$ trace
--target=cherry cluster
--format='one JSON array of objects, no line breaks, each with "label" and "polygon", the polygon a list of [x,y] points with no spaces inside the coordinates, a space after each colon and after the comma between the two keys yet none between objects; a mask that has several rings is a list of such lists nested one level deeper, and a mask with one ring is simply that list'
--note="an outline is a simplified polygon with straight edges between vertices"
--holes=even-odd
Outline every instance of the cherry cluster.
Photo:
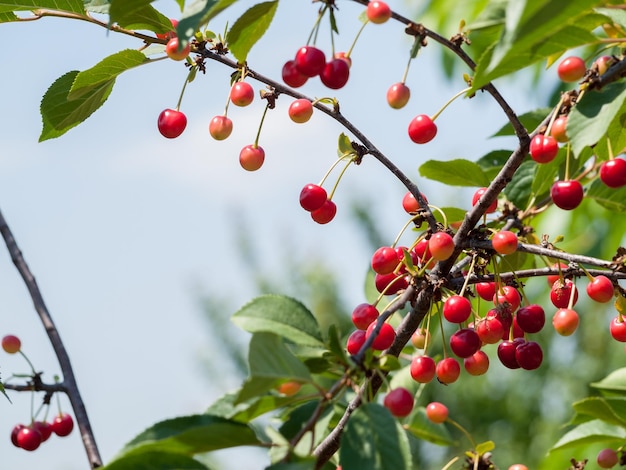
[{"label": "cherry cluster", "polygon": [[[54,434],[60,437],[68,436],[72,432],[74,425],[74,420],[70,414],[63,412],[59,409],[58,413],[50,422],[45,419],[39,420],[33,415],[29,425],[21,424],[17,424],[12,430],[10,436],[12,444],[16,447],[29,451],[34,451],[44,442],[45,442]],[[7,335],[2,338],[1,345],[3,350],[10,354],[20,353],[30,365],[30,362],[23,352],[21,346],[21,341],[16,335]]]}]

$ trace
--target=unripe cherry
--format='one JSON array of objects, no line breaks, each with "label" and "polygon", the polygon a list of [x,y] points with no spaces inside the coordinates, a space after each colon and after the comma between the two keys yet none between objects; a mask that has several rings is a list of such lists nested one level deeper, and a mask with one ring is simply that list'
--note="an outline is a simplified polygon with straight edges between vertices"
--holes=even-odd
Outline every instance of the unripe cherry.
[{"label": "unripe cherry", "polygon": [[454,251],[454,244],[453,239],[451,235],[445,232],[440,231],[433,234],[429,240],[428,245],[430,251],[434,260],[440,261],[448,259]]},{"label": "unripe cherry", "polygon": [[445,422],[448,418],[448,408],[444,405],[438,402],[432,402],[426,406],[426,415],[428,419],[434,423],[439,424]]}]

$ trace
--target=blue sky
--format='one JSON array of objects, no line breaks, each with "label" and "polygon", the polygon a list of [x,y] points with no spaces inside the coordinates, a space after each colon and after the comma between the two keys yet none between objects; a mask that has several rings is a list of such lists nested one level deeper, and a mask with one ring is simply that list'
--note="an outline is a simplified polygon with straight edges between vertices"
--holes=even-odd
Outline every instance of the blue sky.
[{"label": "blue sky", "polygon": [[[267,270],[280,270],[281,250],[294,246],[303,262],[311,255],[325,259],[346,280],[342,289],[348,301],[361,302],[363,276],[369,256],[342,208],[359,197],[370,201],[390,244],[405,221],[400,202],[405,190],[371,158],[348,171],[336,194],[337,218],[328,226],[317,226],[298,205],[298,193],[305,183],[318,182],[334,160],[340,127],[318,112],[307,125],[296,125],[287,118],[288,99],[282,98],[266,120],[260,143],[267,153],[263,169],[251,174],[238,167],[238,150],[254,140],[263,105],[258,99],[247,109],[229,108],[235,131],[227,141],[215,142],[207,132],[208,120],[222,112],[228,92],[230,70],[214,62],[188,87],[181,110],[187,114],[189,126],[180,138],[166,141],[157,131],[156,118],[162,109],[175,106],[187,72],[179,62],[161,61],[121,75],[108,102],[88,120],[59,139],[37,144],[41,123],[38,104],[49,84],[69,70],[84,70],[119,49],[140,47],[139,43],[85,23],[46,19],[26,24],[0,24],[0,60],[3,64],[0,169],[0,206],[41,288],[45,299],[69,350],[104,460],[108,460],[134,435],[157,420],[201,411],[224,391],[213,388],[199,367],[198,357],[212,347],[198,305],[199,292],[217,292],[242,305],[254,293],[237,254],[232,229],[234,218],[247,221]],[[422,182],[416,168],[426,159],[475,158],[502,144],[484,139],[501,126],[504,116],[485,95],[454,103],[438,120],[439,136],[425,147],[410,143],[405,129],[416,114],[432,114],[464,85],[461,76],[448,83],[438,71],[438,45],[428,46],[412,66],[408,82],[413,94],[407,108],[394,112],[385,103],[386,89],[402,77],[411,43],[398,24],[368,25],[354,52],[350,80],[345,89],[330,93],[315,79],[300,90],[313,97],[337,96],[345,114],[422,187],[432,205],[469,207],[467,193]],[[26,291],[5,250],[0,250],[1,333],[21,336],[24,350],[47,380],[60,371]],[[48,442],[32,454],[13,448],[8,437],[14,424],[29,421],[29,396],[12,394],[14,404],[1,403],[0,450],[4,468],[82,469],[86,463],[78,434]],[[280,3],[273,28],[249,56],[250,67],[278,79],[282,65],[305,43],[317,9],[308,1]],[[340,2],[338,50],[348,48],[358,28],[362,6]],[[255,2],[245,1],[216,18],[210,27],[217,31]],[[520,112],[533,108],[534,99],[505,86],[505,95]],[[19,358],[0,355],[1,376],[28,371]],[[156,2],[156,6],[176,17],[174,2]],[[317,45],[329,51],[328,35],[321,34]],[[391,2],[392,8],[408,11],[403,1]]]}]

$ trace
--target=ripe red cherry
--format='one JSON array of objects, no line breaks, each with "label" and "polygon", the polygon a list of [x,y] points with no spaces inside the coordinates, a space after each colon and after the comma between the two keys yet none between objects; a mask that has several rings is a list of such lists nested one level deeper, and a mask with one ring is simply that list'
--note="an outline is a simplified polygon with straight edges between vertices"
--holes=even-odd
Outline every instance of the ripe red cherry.
[{"label": "ripe red cherry", "polygon": [[337,208],[335,204],[331,199],[326,199],[320,208],[311,211],[311,216],[314,221],[320,224],[326,224],[333,220],[336,214]]},{"label": "ripe red cherry", "polygon": [[170,19],[171,25],[172,23],[173,30],[166,33],[156,33],[156,37],[160,39],[169,39],[175,37],[176,37],[176,31],[175,31],[178,25],[178,20],[174,19]]},{"label": "ripe red cherry", "polygon": [[308,121],[311,117],[313,113],[313,106],[311,102],[307,99],[298,99],[292,102],[289,107],[288,114],[290,118],[293,122],[300,123],[304,123]]},{"label": "ripe red cherry", "polygon": [[187,124],[187,118],[183,113],[177,110],[170,109],[166,109],[160,113],[157,124],[160,132],[165,138],[175,138],[181,135],[185,129]]},{"label": "ripe red cherry", "polygon": [[449,258],[452,254],[454,250],[454,244],[452,236],[445,232],[440,231],[433,234],[428,242],[428,246],[433,258],[438,261],[445,260]]},{"label": "ripe red cherry", "polygon": [[528,467],[522,464],[514,464],[509,467],[508,470],[529,470]]},{"label": "ripe red cherry", "polygon": [[560,62],[557,68],[557,72],[560,79],[564,82],[575,82],[581,80],[584,76],[586,72],[586,66],[584,61],[580,57],[572,56],[566,58]]},{"label": "ripe red cherry", "polygon": [[372,268],[376,273],[383,274],[388,274],[393,272],[399,264],[398,260],[398,256],[394,248],[386,246],[378,248],[374,253],[371,259],[371,264]]},{"label": "ripe red cherry", "polygon": [[458,295],[452,295],[444,302],[443,311],[444,318],[452,323],[462,323],[466,321],[471,314],[471,302],[465,297]]},{"label": "ripe red cherry", "polygon": [[609,469],[613,467],[618,464],[619,460],[617,452],[615,450],[608,448],[601,450],[598,454],[596,459],[597,463],[600,468]]},{"label": "ripe red cherry", "polygon": [[13,335],[7,335],[2,338],[1,345],[2,349],[6,352],[10,354],[14,354],[20,351],[21,347],[21,341],[17,336]]},{"label": "ripe red cherry", "polygon": [[252,103],[254,96],[254,89],[248,82],[240,81],[233,84],[231,88],[230,95],[230,99],[233,104],[240,107],[245,107]]},{"label": "ripe red cherry", "polygon": [[432,402],[426,406],[426,415],[429,420],[434,423],[439,424],[445,422],[448,418],[448,408],[444,405],[438,402]]},{"label": "ripe red cherry", "polygon": [[366,340],[366,334],[364,330],[355,330],[349,337],[347,341],[347,346],[346,348],[349,354],[356,355],[364,344]]},{"label": "ripe red cherry", "polygon": [[352,65],[352,61],[351,57],[347,55],[347,52],[343,51],[341,52],[335,52],[334,56],[332,57],[335,59],[340,59],[346,61],[349,67],[353,66]]},{"label": "ripe red cherry", "polygon": [[48,440],[52,433],[52,428],[51,424],[45,421],[35,421],[32,425],[33,428],[37,430],[41,434],[42,442],[44,442]]},{"label": "ripe red cherry", "polygon": [[297,51],[295,59],[296,68],[299,73],[307,77],[313,77],[321,74],[325,68],[326,62],[324,52],[317,48],[312,46],[304,46]]},{"label": "ripe red cherry", "polygon": [[365,330],[379,317],[379,313],[376,307],[370,304],[366,303],[362,303],[355,307],[352,313],[352,319],[353,323],[357,329],[361,330]]},{"label": "ripe red cherry", "polygon": [[414,380],[420,383],[427,383],[431,381],[435,377],[436,373],[436,366],[435,362],[431,357],[427,356],[417,356],[412,359],[410,367],[410,374]]},{"label": "ripe red cherry", "polygon": [[539,344],[533,341],[525,342],[518,345],[515,351],[515,358],[520,367],[526,370],[532,370],[536,369],[541,365],[543,358],[543,353]]},{"label": "ripe red cherry", "polygon": [[53,432],[58,436],[63,437],[69,435],[73,429],[74,425],[73,419],[70,414],[65,413],[61,413],[55,417],[51,424]]},{"label": "ripe red cherry", "polygon": [[493,314],[488,314],[486,318],[480,321],[476,325],[476,332],[483,343],[490,344],[498,343],[502,339],[503,335],[508,332],[500,320]]},{"label": "ripe red cherry", "polygon": [[542,307],[536,304],[530,304],[519,309],[516,315],[516,319],[517,323],[522,330],[527,333],[536,333],[542,330],[545,323],[545,313]]},{"label": "ripe red cherry", "polygon": [[567,115],[562,115],[555,119],[552,126],[551,131],[551,136],[558,142],[563,143],[568,142],[569,138],[566,134]]},{"label": "ripe red cherry", "polygon": [[37,449],[40,445],[42,441],[42,437],[40,433],[35,429],[31,427],[22,427],[17,434],[16,439],[19,447],[25,450],[29,451],[33,451]]},{"label": "ripe red cherry", "polygon": [[586,289],[588,296],[592,299],[597,302],[604,303],[611,301],[614,296],[614,286],[611,280],[605,276],[601,275],[597,275],[587,286]]},{"label": "ripe red cherry", "polygon": [[616,158],[607,161],[602,164],[600,170],[600,179],[607,187],[616,188],[621,187],[626,185],[626,160],[620,158]]},{"label": "ripe red cherry", "polygon": [[375,286],[379,293],[383,293],[383,292],[387,295],[395,295],[400,291],[408,287],[408,281],[405,275],[392,273],[386,274],[378,274],[378,272],[375,276]]},{"label": "ripe red cherry", "polygon": [[[17,438],[18,435],[21,430],[22,429],[26,427],[24,424],[17,424],[12,430],[10,435],[11,441],[14,446],[19,448],[20,446],[18,441]],[[433,369],[434,371],[434,367],[433,365]]]},{"label": "ripe red cherry", "polygon": [[391,11],[389,7],[385,2],[379,1],[370,1],[367,6],[366,14],[368,19],[373,23],[378,24],[384,23],[390,19],[391,15]]},{"label": "ripe red cherry", "polygon": [[251,144],[244,147],[241,151],[239,156],[239,160],[241,167],[248,171],[255,171],[259,169],[263,164],[265,157],[265,153],[262,147],[258,146],[254,144]]},{"label": "ripe red cherry", "polygon": [[460,374],[460,366],[458,361],[455,358],[449,357],[443,359],[437,363],[436,368],[436,372],[437,378],[441,383],[446,384],[452,383],[456,381]]},{"label": "ripe red cherry", "polygon": [[[414,195],[409,191],[407,191],[404,196],[402,201],[402,205],[405,211],[409,214],[413,214],[417,213],[420,209],[420,205]],[[428,200],[424,194],[420,194],[427,204]]]},{"label": "ripe red cherry", "polygon": [[306,184],[301,191],[299,199],[301,207],[307,211],[311,212],[316,210],[322,207],[327,200],[327,194],[326,190],[322,187],[318,185],[312,184]]},{"label": "ripe red cherry", "polygon": [[343,59],[332,59],[331,61],[327,62],[323,70],[320,75],[320,79],[325,86],[331,89],[339,89],[346,85],[349,78],[350,67],[347,61]]},{"label": "ripe red cherry", "polygon": [[573,294],[572,306],[574,306],[578,299],[578,290],[572,281],[567,278],[564,282],[557,280],[552,286],[550,294],[550,298],[553,305],[558,308],[567,308],[569,305],[570,298]]},{"label": "ripe red cherry", "polygon": [[480,349],[481,343],[479,336],[473,329],[467,328],[463,328],[452,334],[449,341],[450,347],[454,354],[461,358],[466,358],[471,356]]},{"label": "ripe red cherry", "polygon": [[563,336],[568,336],[574,333],[578,326],[579,322],[579,318],[578,314],[574,310],[565,308],[559,308],[555,314],[552,321],[554,327],[557,333]]},{"label": "ripe red cherry", "polygon": [[616,340],[620,342],[626,342],[626,322],[618,316],[611,321],[610,330],[612,337]]},{"label": "ripe red cherry", "polygon": [[300,87],[306,83],[308,79],[308,77],[300,72],[297,68],[295,60],[290,60],[285,63],[282,69],[282,76],[284,83],[293,88],[297,88]]},{"label": "ripe red cherry", "polygon": [[[560,274],[555,274],[553,275],[548,275],[546,278],[548,285],[551,286],[558,280],[562,278]],[[563,263],[556,263],[551,266],[552,268],[556,268],[560,265],[561,271],[569,266]]]},{"label": "ripe red cherry", "polygon": [[216,140],[224,140],[230,136],[232,132],[233,128],[233,124],[231,119],[224,115],[222,115],[213,117],[209,124],[209,132],[212,137]]},{"label": "ripe red cherry", "polygon": [[[477,190],[474,194],[472,200],[472,206],[475,206],[478,202],[480,198],[485,192],[487,188],[483,187]],[[486,213],[492,213],[496,211],[497,209],[497,200],[496,200],[489,206],[485,212]]]},{"label": "ripe red cherry", "polygon": [[475,284],[475,288],[476,292],[481,298],[485,300],[492,301],[494,296],[496,292],[496,286],[495,282],[480,282]]},{"label": "ripe red cherry", "polygon": [[[395,339],[396,335],[394,328],[388,323],[383,323],[383,324],[379,333],[374,340],[372,344],[372,349],[381,351],[389,348],[393,343]],[[366,331],[366,338],[372,335],[374,330],[376,326],[376,322],[369,325]]]},{"label": "ripe red cherry", "polygon": [[516,358],[516,348],[525,341],[521,338],[518,338],[512,341],[508,340],[502,341],[498,346],[497,351],[497,355],[501,363],[506,367],[510,369],[516,369],[521,368]]},{"label": "ripe red cherry", "polygon": [[176,36],[168,40],[165,50],[167,56],[173,60],[180,61],[185,59],[190,53],[190,44],[187,44],[183,49],[179,50],[179,40]]},{"label": "ripe red cherry", "polygon": [[437,135],[437,127],[430,117],[422,114],[417,116],[409,123],[408,132],[410,138],[414,143],[423,144],[432,140]]},{"label": "ripe red cherry", "polygon": [[495,305],[505,304],[508,303],[510,307],[511,313],[517,310],[521,302],[521,298],[519,293],[515,287],[511,286],[503,286],[497,290],[495,295],[493,299]]},{"label": "ripe red cherry", "polygon": [[414,403],[413,396],[406,388],[399,387],[390,391],[385,397],[383,401],[384,406],[390,411],[393,416],[400,417],[405,417],[409,415],[413,409]]},{"label": "ripe red cherry", "polygon": [[482,375],[486,373],[489,367],[489,359],[487,354],[483,350],[478,350],[471,356],[464,359],[464,367],[469,374],[475,376]]},{"label": "ripe red cherry", "polygon": [[492,245],[494,250],[498,253],[504,255],[509,255],[517,251],[518,246],[518,242],[517,235],[510,231],[503,230],[494,234],[492,238]]},{"label": "ripe red cherry", "polygon": [[386,96],[387,101],[390,107],[394,109],[400,109],[404,107],[408,102],[410,98],[410,89],[404,83],[400,82],[392,85],[388,90]]},{"label": "ripe red cherry", "polygon": [[435,264],[431,253],[429,247],[429,243],[427,239],[422,239],[416,245],[413,250],[421,266],[425,265],[426,269],[431,269]]},{"label": "ripe red cherry", "polygon": [[538,163],[542,164],[552,162],[558,153],[559,148],[556,140],[554,137],[541,134],[534,137],[531,141],[529,151],[532,159]]},{"label": "ripe red cherry", "polygon": [[558,181],[553,184],[550,191],[551,197],[555,205],[564,210],[572,210],[579,206],[584,197],[583,188],[580,182],[573,180],[569,180],[567,181]]}]

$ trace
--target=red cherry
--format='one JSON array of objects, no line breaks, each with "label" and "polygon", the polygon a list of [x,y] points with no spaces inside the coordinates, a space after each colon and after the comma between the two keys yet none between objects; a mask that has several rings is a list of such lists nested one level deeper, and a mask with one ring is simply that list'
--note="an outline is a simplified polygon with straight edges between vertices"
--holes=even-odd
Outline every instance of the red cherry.
[{"label": "red cherry", "polygon": [[244,147],[241,151],[239,156],[239,160],[241,167],[248,171],[255,171],[259,169],[263,165],[265,157],[265,153],[262,147],[253,144]]},{"label": "red cherry", "polygon": [[566,279],[564,283],[558,279],[552,286],[550,294],[550,298],[553,305],[558,308],[567,308],[573,291],[573,297],[572,306],[574,306],[578,299],[578,290],[570,279]]},{"label": "red cherry", "polygon": [[597,302],[604,303],[611,301],[614,296],[614,286],[611,280],[605,276],[601,275],[598,275],[587,285],[586,290],[589,297],[593,300]]},{"label": "red cherry", "polygon": [[495,282],[480,282],[475,284],[475,288],[476,292],[481,298],[485,300],[492,301],[496,292],[496,286]]},{"label": "red cherry", "polygon": [[437,363],[436,370],[437,379],[443,384],[447,384],[455,382],[458,378],[460,374],[460,366],[458,361],[455,358],[449,357],[443,359]]},{"label": "red cherry", "polygon": [[30,427],[22,427],[17,434],[16,439],[19,447],[25,450],[30,451],[34,451],[39,447],[42,442],[42,438],[41,434],[37,430]]},{"label": "red cherry", "polygon": [[415,143],[422,144],[429,142],[437,135],[437,127],[430,117],[422,114],[415,117],[409,124],[408,131],[410,139]]},{"label": "red cherry", "polygon": [[461,358],[466,358],[471,356],[480,349],[481,343],[479,336],[473,329],[467,328],[463,328],[452,334],[449,341],[450,347],[454,354]]},{"label": "red cherry", "polygon": [[320,79],[325,86],[331,89],[339,89],[346,85],[349,78],[350,67],[347,61],[343,59],[332,59],[331,61],[327,62],[323,70],[320,75]]},{"label": "red cherry", "polygon": [[619,460],[618,454],[614,449],[607,448],[600,451],[597,456],[596,460],[599,467],[605,469],[609,469],[613,467],[618,464]]},{"label": "red cherry", "polygon": [[498,346],[497,351],[497,355],[501,363],[506,367],[510,369],[516,369],[521,368],[516,358],[516,348],[525,341],[521,338],[518,338],[512,341],[508,340],[502,341]]},{"label": "red cherry", "polygon": [[20,351],[21,347],[21,341],[17,336],[13,335],[7,335],[2,338],[1,345],[2,349],[6,352],[10,354],[14,354]]},{"label": "red cherry", "polygon": [[515,287],[511,286],[502,286],[496,293],[493,299],[495,305],[505,304],[509,304],[511,312],[513,312],[517,310],[521,302],[521,298],[519,293]]},{"label": "red cherry", "polygon": [[[553,275],[548,275],[546,278],[548,285],[551,286],[558,280],[562,278],[560,274],[555,274]],[[563,263],[556,263],[551,266],[554,269],[560,266],[561,270],[568,268],[568,265],[567,265]]]},{"label": "red cherry", "polygon": [[611,321],[610,328],[610,333],[614,339],[620,342],[626,342],[626,322],[618,316]]},{"label": "red cherry", "polygon": [[379,247],[374,253],[371,259],[371,264],[372,268],[376,273],[383,274],[388,274],[393,272],[399,264],[397,254],[394,248],[386,246],[388,247]]},{"label": "red cherry", "polygon": [[544,164],[552,161],[558,153],[558,143],[554,137],[540,134],[533,138],[530,144],[529,151],[532,159],[538,163]]},{"label": "red cherry", "polygon": [[353,66],[352,65],[352,61],[351,57],[347,55],[347,52],[335,52],[334,56],[332,57],[335,59],[340,59],[346,61],[349,67]]},{"label": "red cherry", "polygon": [[384,23],[390,19],[391,15],[391,11],[389,7],[385,2],[379,1],[370,1],[367,6],[366,14],[368,19],[373,23],[378,24]]},{"label": "red cherry", "polygon": [[[21,424],[17,424],[12,430],[10,435],[11,441],[14,446],[19,448],[20,446],[17,437],[19,433],[22,429],[26,427],[25,425]],[[434,367],[433,365],[433,369],[434,371]]]},{"label": "red cherry", "polygon": [[566,210],[572,210],[579,206],[583,199],[584,195],[583,188],[580,182],[573,180],[566,181],[556,181],[551,188],[550,192],[553,203],[560,208]]},{"label": "red cherry", "polygon": [[618,188],[626,185],[626,160],[620,158],[616,158],[607,161],[602,164],[600,170],[600,179],[605,185],[611,188]]},{"label": "red cherry", "polygon": [[431,269],[434,267],[435,263],[429,248],[429,243],[427,239],[423,239],[414,246],[413,250],[418,260],[420,265],[424,266],[425,264],[426,269]]},{"label": "red cherry", "polygon": [[[409,214],[415,214],[420,210],[420,206],[417,200],[413,194],[409,191],[407,191],[404,196],[402,201],[402,205],[405,211]],[[428,200],[424,194],[420,194],[427,204]]]},{"label": "red cherry", "polygon": [[578,314],[574,310],[565,308],[559,308],[555,314],[552,321],[554,327],[557,333],[563,336],[569,336],[574,333],[578,326],[579,322],[579,318]]},{"label": "red cherry", "polygon": [[160,39],[169,39],[175,37],[176,37],[176,31],[175,31],[178,25],[178,20],[174,19],[170,19],[171,25],[172,23],[173,30],[166,33],[156,33],[156,37]]},{"label": "red cherry", "polygon": [[231,88],[230,95],[230,99],[233,104],[240,107],[245,107],[252,103],[254,96],[254,89],[248,82],[240,81],[233,84]]},{"label": "red cherry", "polygon": [[66,413],[61,413],[55,417],[51,424],[53,432],[58,436],[63,437],[69,435],[73,429],[74,425],[72,416]]},{"label": "red cherry", "polygon": [[482,343],[491,344],[498,343],[502,338],[508,332],[495,314],[488,314],[487,317],[480,321],[476,325],[476,331]]},{"label": "red cherry", "polygon": [[478,350],[471,356],[464,359],[464,367],[469,374],[475,376],[482,375],[486,373],[489,367],[489,359],[487,354],[483,350]]},{"label": "red cherry", "polygon": [[49,423],[45,421],[35,421],[32,425],[33,428],[37,430],[41,434],[42,442],[44,442],[48,440],[52,433],[52,425]]},{"label": "red cherry", "polygon": [[471,314],[471,302],[465,297],[458,295],[452,295],[444,302],[443,309],[443,315],[446,320],[452,323],[462,323],[466,321]]},{"label": "red cherry", "polygon": [[525,342],[518,345],[515,351],[515,357],[520,367],[526,370],[532,370],[536,369],[541,365],[543,358],[543,353],[539,344],[533,341]]},{"label": "red cherry", "polygon": [[165,138],[175,138],[181,135],[185,129],[187,124],[187,118],[183,113],[177,110],[170,109],[166,109],[160,113],[157,124],[160,132]]},{"label": "red cherry", "polygon": [[[477,190],[474,194],[472,200],[472,206],[475,206],[478,202],[479,200],[485,192],[487,188],[486,187],[482,187]],[[492,213],[496,211],[497,209],[497,201],[496,199],[485,211],[485,213]]]},{"label": "red cherry", "polygon": [[435,362],[431,357],[427,356],[417,356],[412,359],[410,367],[410,374],[414,380],[420,383],[427,383],[431,381],[435,377],[436,373],[436,366]]},{"label": "red cherry", "polygon": [[426,415],[429,420],[434,423],[439,424],[445,422],[448,418],[448,408],[444,405],[438,402],[432,402],[427,405],[426,410]]},{"label": "red cherry", "polygon": [[390,411],[393,416],[400,417],[405,417],[409,415],[413,409],[414,403],[413,395],[409,391],[401,387],[395,389],[390,391],[385,397],[383,401],[384,406]]},{"label": "red cherry", "polygon": [[386,274],[378,274],[378,272],[375,276],[375,285],[378,292],[383,293],[383,292],[387,295],[394,295],[408,287],[408,281],[405,275],[392,273]]},{"label": "red cherry", "polygon": [[494,234],[492,238],[492,245],[494,250],[498,253],[504,255],[509,255],[517,251],[518,245],[518,239],[516,234],[510,231],[503,230]]},{"label": "red cherry", "polygon": [[307,211],[311,212],[321,208],[327,200],[327,194],[326,190],[322,187],[318,185],[312,184],[305,185],[300,194],[300,198],[299,199],[301,207]]},{"label": "red cherry", "polygon": [[454,244],[452,236],[445,232],[440,231],[433,234],[428,242],[428,246],[433,258],[438,261],[445,260],[449,258],[452,254],[454,250]]},{"label": "red cherry", "polygon": [[614,59],[610,56],[602,56],[600,57],[594,61],[594,66],[595,66],[597,70],[599,75],[603,74],[607,71],[609,67],[613,65]]},{"label": "red cherry", "polygon": [[336,214],[337,208],[335,204],[331,199],[326,199],[320,208],[311,211],[311,216],[314,221],[320,224],[326,224],[333,220]]},{"label": "red cherry", "polygon": [[185,59],[190,53],[190,44],[188,43],[184,48],[179,50],[179,40],[176,36],[168,40],[165,50],[167,56],[173,60],[180,61]]},{"label": "red cherry", "polygon": [[357,329],[361,330],[365,330],[379,317],[379,313],[376,307],[370,304],[366,303],[358,304],[355,308],[352,313],[352,319],[353,323]]},{"label": "red cherry", "polygon": [[304,123],[308,121],[311,117],[313,113],[313,106],[311,102],[307,99],[297,99],[290,104],[288,112],[290,118],[293,122],[298,123]]},{"label": "red cherry", "polygon": [[557,68],[557,72],[560,79],[564,82],[575,82],[581,80],[584,76],[586,72],[586,66],[584,61],[580,57],[572,56],[566,58],[560,62]]},{"label": "red cherry", "polygon": [[562,115],[555,119],[552,126],[551,131],[551,135],[557,142],[564,143],[569,141],[569,137],[566,135],[567,115]]},{"label": "red cherry", "polygon": [[347,341],[347,348],[348,353],[352,355],[356,355],[360,350],[366,340],[366,334],[364,330],[355,330],[349,337]]},{"label": "red cherry", "polygon": [[295,60],[290,60],[285,63],[282,69],[282,76],[284,83],[293,88],[297,88],[305,84],[308,79],[308,77],[300,72],[297,68]]},{"label": "red cherry", "polygon": [[408,102],[410,98],[410,89],[404,83],[400,82],[392,85],[388,90],[386,96],[387,101],[390,107],[394,109],[400,109],[404,107]]},{"label": "red cherry", "polygon": [[529,470],[528,467],[522,464],[514,464],[509,467],[508,470]]},{"label": "red cherry", "polygon": [[223,115],[213,117],[209,124],[209,133],[214,139],[219,141],[224,140],[230,136],[233,128],[233,124],[231,119],[224,115]]},{"label": "red cherry", "polygon": [[522,331],[529,333],[536,333],[542,330],[545,323],[545,313],[542,307],[536,304],[530,304],[532,305],[525,306],[519,309],[516,315],[516,321]]},{"label": "red cherry", "polygon": [[[374,340],[372,344],[372,349],[381,351],[389,348],[393,343],[395,339],[396,335],[394,328],[388,323],[383,323],[380,331]],[[376,326],[376,322],[369,325],[366,331],[366,338],[368,338],[372,335],[374,330]]]},{"label": "red cherry", "polygon": [[304,46],[297,51],[295,59],[297,71],[307,77],[312,77],[322,74],[326,64],[324,52],[314,46]]}]

